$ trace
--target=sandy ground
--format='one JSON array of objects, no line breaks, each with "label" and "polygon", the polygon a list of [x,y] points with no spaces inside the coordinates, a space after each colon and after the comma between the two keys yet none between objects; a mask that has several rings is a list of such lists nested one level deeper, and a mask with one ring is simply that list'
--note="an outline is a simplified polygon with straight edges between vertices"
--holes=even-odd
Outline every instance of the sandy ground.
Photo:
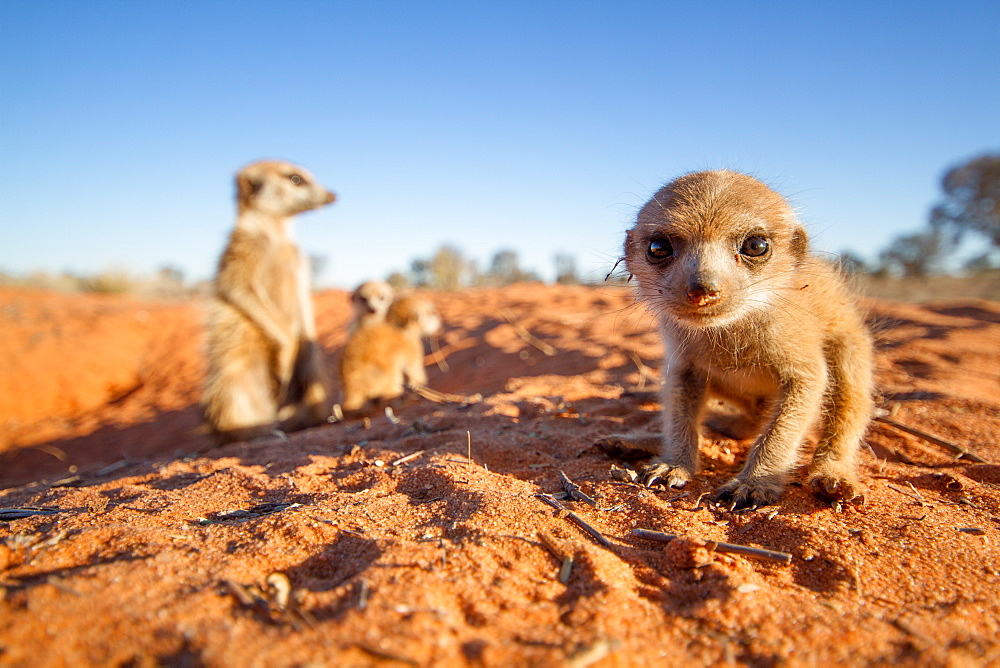
[{"label": "sandy ground", "polygon": [[[524,286],[432,296],[445,320],[439,365],[429,356],[430,386],[444,392],[483,396],[477,404],[440,404],[417,398],[396,412],[398,424],[383,417],[315,428],[280,439],[208,449],[198,415],[202,306],[196,302],[157,303],[126,298],[0,291],[0,508],[43,508],[38,514],[0,521],[0,665],[545,665],[1000,665],[1000,464],[1000,353],[1000,302],[869,303],[878,337],[880,401],[895,420],[976,453],[989,463],[972,462],[886,424],[872,425],[862,468],[869,491],[865,507],[832,509],[793,484],[776,507],[735,514],[698,500],[737,471],[748,445],[708,432],[701,475],[683,491],[646,489],[610,478],[610,468],[629,466],[594,445],[610,433],[656,427],[661,346],[649,319],[623,288]],[[317,295],[321,341],[332,354],[342,345],[350,307],[345,292]],[[555,510],[535,495],[560,492],[560,470],[596,499],[597,507],[568,498]],[[790,553],[789,565],[709,550],[720,541]],[[633,536],[634,527],[682,535],[666,545]],[[603,533],[609,544],[602,547],[574,521],[570,511]]]}]

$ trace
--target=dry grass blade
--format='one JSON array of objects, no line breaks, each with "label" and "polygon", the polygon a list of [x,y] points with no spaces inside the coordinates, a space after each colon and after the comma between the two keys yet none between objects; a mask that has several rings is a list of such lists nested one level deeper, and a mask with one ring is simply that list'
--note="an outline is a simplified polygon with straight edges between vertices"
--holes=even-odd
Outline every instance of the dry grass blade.
[{"label": "dry grass blade", "polygon": [[236,581],[229,579],[225,579],[224,583],[232,595],[237,599],[239,603],[245,607],[253,607],[258,603],[259,599],[252,595],[246,587]]},{"label": "dry grass blade", "polygon": [[529,331],[517,322],[515,316],[510,310],[505,308],[503,312],[504,317],[514,328],[519,337],[542,352],[547,356],[554,356],[557,352],[556,348],[532,335]]},{"label": "dry grass blade", "polygon": [[450,369],[450,368],[440,348],[440,344],[437,335],[430,337],[430,345],[432,353],[432,356],[439,369],[443,372],[447,373]]},{"label": "dry grass blade", "polygon": [[559,582],[564,585],[567,584],[572,572],[574,561],[572,556],[568,556],[563,559],[557,578]]},{"label": "dry grass blade", "polygon": [[927,505],[923,498],[917,493],[912,492],[899,488],[887,483],[887,487],[893,491],[908,497],[916,501],[918,505],[922,506]]},{"label": "dry grass blade", "polygon": [[590,645],[581,648],[569,655],[566,660],[566,666],[569,668],[587,668],[598,663],[609,656],[612,652],[616,650],[619,644],[617,641],[612,641],[605,639],[601,639]]},{"label": "dry grass blade", "polygon": [[369,586],[367,580],[361,579],[358,584],[358,593],[357,608],[362,611],[366,609],[368,604],[369,590]]},{"label": "dry grass blade", "polygon": [[393,424],[397,425],[401,424],[401,420],[396,417],[394,412],[391,406],[386,406],[384,409],[384,414],[388,421]]},{"label": "dry grass blade", "polygon": [[267,576],[266,581],[273,593],[273,600],[276,606],[282,611],[287,608],[290,595],[292,590],[290,582],[288,578],[284,573],[274,572]]},{"label": "dry grass blade", "polygon": [[426,452],[426,450],[420,450],[413,453],[406,455],[395,460],[391,462],[391,466],[398,466],[409,462],[414,460],[418,458]]},{"label": "dry grass blade", "polygon": [[45,444],[30,446],[34,449],[52,456],[64,463],[67,459],[66,452],[56,446]]},{"label": "dry grass blade", "polygon": [[404,656],[398,655],[365,644],[357,643],[353,645],[360,650],[382,661],[392,661],[402,663],[406,665],[416,666],[420,665],[419,662]]},{"label": "dry grass blade", "polygon": [[468,406],[482,401],[482,395],[477,393],[470,395],[458,395],[437,391],[423,385],[412,383],[406,383],[406,388],[423,398],[436,403],[449,403],[458,404],[462,406]]},{"label": "dry grass blade", "polygon": [[565,553],[556,542],[554,538],[544,530],[540,530],[536,532],[536,534],[542,544],[556,559],[561,561],[565,555]]},{"label": "dry grass blade", "polygon": [[959,446],[940,438],[922,431],[903,424],[884,416],[875,416],[875,421],[882,423],[919,438],[925,441],[939,446],[955,454],[957,458],[966,459],[978,463],[992,463]]},{"label": "dry grass blade", "polygon": [[636,387],[636,391],[640,391],[644,390],[646,381],[648,379],[652,381],[656,381],[656,375],[649,367],[644,364],[639,356],[633,350],[627,350],[626,353],[637,367],[639,374],[639,381]]},{"label": "dry grass blade", "polygon": [[539,530],[537,533],[538,538],[546,548],[555,558],[560,564],[560,569],[557,577],[560,583],[565,584],[567,583],[571,573],[574,560],[572,554],[566,552],[547,532]]},{"label": "dry grass blade", "polygon": [[83,476],[79,474],[76,474],[55,480],[49,486],[53,488],[68,487],[76,487],[81,485],[84,480]]}]

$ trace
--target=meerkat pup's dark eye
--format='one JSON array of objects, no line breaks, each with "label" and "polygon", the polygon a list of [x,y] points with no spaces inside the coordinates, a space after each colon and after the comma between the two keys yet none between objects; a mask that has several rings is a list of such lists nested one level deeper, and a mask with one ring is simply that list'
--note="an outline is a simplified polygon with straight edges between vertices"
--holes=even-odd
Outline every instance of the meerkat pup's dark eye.
[{"label": "meerkat pup's dark eye", "polygon": [[769,249],[769,242],[763,235],[753,235],[745,239],[740,249],[740,254],[749,257],[760,257],[766,254]]},{"label": "meerkat pup's dark eye", "polygon": [[303,184],[304,182],[303,178],[298,174],[292,174],[288,177],[292,183],[298,186]]},{"label": "meerkat pup's dark eye", "polygon": [[650,259],[655,262],[662,261],[673,256],[674,250],[669,240],[665,238],[657,238],[650,242],[647,250],[647,254]]}]

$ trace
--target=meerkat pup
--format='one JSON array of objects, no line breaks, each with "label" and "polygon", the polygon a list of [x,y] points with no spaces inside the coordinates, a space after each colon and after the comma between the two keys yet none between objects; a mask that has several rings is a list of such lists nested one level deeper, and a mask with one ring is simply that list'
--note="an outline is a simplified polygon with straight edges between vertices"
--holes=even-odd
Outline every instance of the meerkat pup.
[{"label": "meerkat pup", "polygon": [[351,333],[358,328],[380,323],[385,321],[387,312],[395,296],[395,290],[387,282],[374,280],[365,282],[358,286],[352,294],[351,299],[355,315],[350,327]]},{"label": "meerkat pup", "polygon": [[775,503],[799,461],[805,438],[815,430],[819,440],[808,469],[809,486],[818,497],[838,501],[864,500],[857,476],[858,449],[873,411],[873,346],[868,328],[834,267],[809,254],[806,233],[784,198],[753,177],[729,171],[709,171],[684,175],[660,189],[641,210],[624,244],[626,266],[637,282],[637,296],[658,320],[665,347],[662,425],[664,431],[659,459],[641,473],[643,482],[681,488],[697,470],[699,429],[708,397],[721,398],[744,410],[757,426],[757,435],[742,471],[718,490],[716,500],[737,509]]},{"label": "meerkat pup", "polygon": [[308,171],[290,163],[265,161],[249,165],[236,176],[237,220],[219,263],[209,315],[208,346],[209,367],[202,402],[207,421],[221,441],[243,440],[269,434],[277,425],[288,431],[323,422],[329,414],[328,395],[322,352],[317,343],[307,259],[301,255],[290,233],[294,215],[332,203],[336,196],[317,183]]},{"label": "meerkat pup", "polygon": [[404,394],[404,380],[417,385],[425,385],[427,381],[424,359],[423,338],[437,333],[441,326],[441,320],[433,304],[428,300],[414,296],[405,296],[394,300],[386,314],[385,321],[356,329],[349,338],[342,353],[340,367],[343,391],[342,408],[345,414],[355,413],[363,409],[369,402],[390,401]]}]

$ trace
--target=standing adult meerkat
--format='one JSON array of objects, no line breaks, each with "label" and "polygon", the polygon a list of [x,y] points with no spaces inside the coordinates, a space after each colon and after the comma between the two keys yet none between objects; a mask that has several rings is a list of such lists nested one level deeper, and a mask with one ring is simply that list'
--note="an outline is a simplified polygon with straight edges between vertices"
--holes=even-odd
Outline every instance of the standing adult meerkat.
[{"label": "standing adult meerkat", "polygon": [[737,509],[775,503],[798,462],[806,435],[818,427],[818,443],[809,466],[808,483],[816,496],[835,501],[863,500],[857,476],[858,449],[873,412],[873,350],[870,332],[834,267],[809,254],[806,232],[785,200],[762,182],[743,174],[723,170],[687,174],[664,186],[643,206],[624,244],[627,269],[637,279],[637,295],[658,320],[665,347],[662,448],[658,460],[641,472],[644,483],[682,487],[697,470],[699,429],[708,397],[720,397],[745,410],[757,425],[756,438],[742,471],[718,490],[716,499]]},{"label": "standing adult meerkat", "polygon": [[301,255],[290,233],[294,215],[333,203],[335,195],[317,183],[309,171],[287,162],[261,161],[243,168],[236,177],[237,221],[220,259],[209,314],[208,347],[209,367],[202,400],[206,419],[221,441],[243,440],[269,434],[277,425],[288,431],[324,422],[329,413],[328,390],[321,350],[317,343],[307,259]]},{"label": "standing adult meerkat", "polygon": [[355,315],[350,327],[351,332],[361,327],[380,323],[385,321],[387,312],[395,296],[395,291],[391,285],[383,281],[373,280],[364,282],[355,289],[351,296],[351,300]]},{"label": "standing adult meerkat", "polygon": [[429,300],[411,295],[398,298],[389,307],[384,322],[358,328],[351,335],[344,348],[340,363],[343,392],[342,408],[345,414],[355,413],[364,409],[369,402],[390,401],[403,395],[405,380],[417,385],[425,385],[427,381],[424,359],[423,338],[438,333],[442,323],[433,304]]}]

